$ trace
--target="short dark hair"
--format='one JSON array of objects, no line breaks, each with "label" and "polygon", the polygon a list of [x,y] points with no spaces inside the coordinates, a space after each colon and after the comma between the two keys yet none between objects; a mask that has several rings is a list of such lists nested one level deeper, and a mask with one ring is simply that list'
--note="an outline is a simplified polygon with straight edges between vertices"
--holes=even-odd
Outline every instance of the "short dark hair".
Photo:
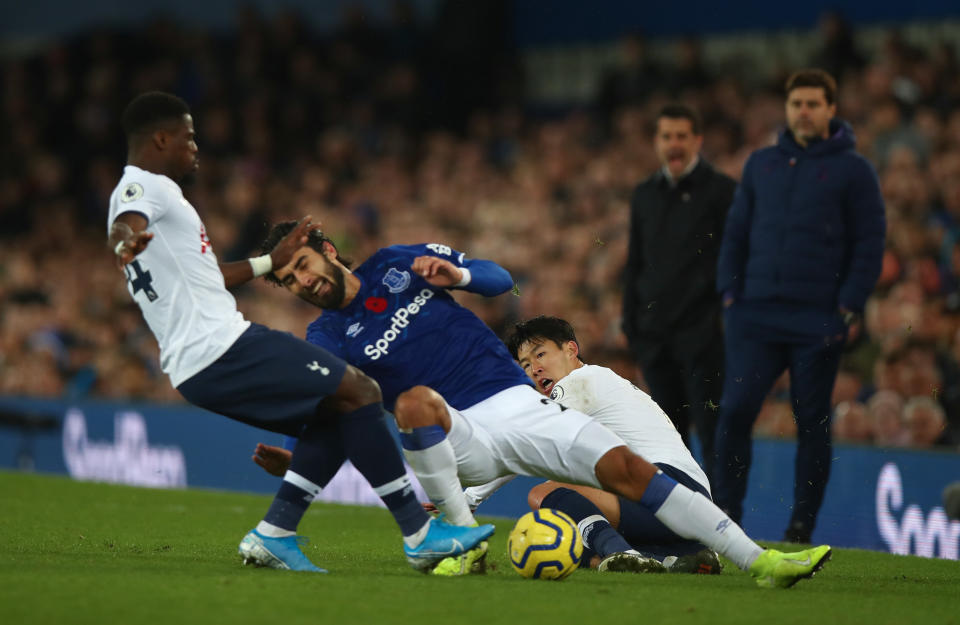
[{"label": "short dark hair", "polygon": [[530,319],[516,323],[504,342],[513,358],[517,360],[520,347],[527,342],[539,339],[551,340],[559,347],[569,341],[573,341],[579,346],[573,327],[569,322],[557,317],[541,315]]},{"label": "short dark hair", "polygon": [[183,99],[165,92],[153,91],[138,95],[128,104],[123,112],[121,120],[123,129],[128,141],[136,135],[151,132],[161,125],[182,119],[183,115],[190,114],[190,107]]},{"label": "short dark hair", "polygon": [[700,135],[702,132],[702,122],[700,116],[695,109],[687,105],[680,103],[669,103],[662,108],[659,113],[656,120],[658,123],[661,118],[678,119],[688,119],[691,123],[692,131],[694,135]]},{"label": "short dark hair", "polygon": [[[293,220],[276,223],[270,230],[266,238],[259,246],[258,254],[263,255],[271,253],[276,246],[299,222]],[[318,253],[323,254],[323,242],[329,242],[336,250],[336,245],[319,230],[311,230],[306,245]],[[264,279],[277,285],[282,285],[272,270],[264,275]],[[342,258],[338,250],[336,258],[340,263],[349,268],[353,261]]]},{"label": "short dark hair", "polygon": [[834,104],[837,90],[837,83],[833,76],[824,70],[817,68],[808,68],[799,70],[790,75],[785,84],[785,95],[789,96],[792,91],[797,88],[808,87],[818,87],[824,90],[825,97],[828,104]]}]

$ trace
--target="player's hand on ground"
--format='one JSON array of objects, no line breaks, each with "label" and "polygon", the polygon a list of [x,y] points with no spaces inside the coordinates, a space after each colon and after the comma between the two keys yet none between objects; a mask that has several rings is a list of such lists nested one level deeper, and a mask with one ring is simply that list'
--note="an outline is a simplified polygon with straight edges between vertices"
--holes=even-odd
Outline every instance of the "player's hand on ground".
[{"label": "player's hand on ground", "polygon": [[285,448],[257,443],[252,460],[270,474],[275,476],[282,477],[286,472],[289,467],[293,453]]},{"label": "player's hand on ground", "polygon": [[270,253],[272,265],[275,269],[286,266],[292,259],[295,253],[307,243],[310,233],[316,230],[322,230],[322,222],[313,223],[312,216],[308,215],[299,221],[295,227],[283,238],[281,239]]},{"label": "player's hand on ground", "polygon": [[123,241],[121,246],[118,246],[119,253],[116,256],[121,267],[129,263],[140,253],[145,250],[154,235],[145,231],[141,231],[135,233],[131,236]]},{"label": "player's hand on ground", "polygon": [[423,278],[429,283],[434,286],[445,288],[454,286],[462,280],[463,275],[459,268],[449,261],[433,256],[420,256],[415,259],[411,267],[412,270]]}]

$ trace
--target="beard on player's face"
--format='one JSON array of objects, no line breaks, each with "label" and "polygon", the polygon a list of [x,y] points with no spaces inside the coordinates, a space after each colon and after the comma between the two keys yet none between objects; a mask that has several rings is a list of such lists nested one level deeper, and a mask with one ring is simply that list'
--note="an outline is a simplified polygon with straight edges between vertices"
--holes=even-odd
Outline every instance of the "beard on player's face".
[{"label": "beard on player's face", "polygon": [[322,254],[318,254],[322,260],[317,261],[317,269],[322,269],[316,273],[318,280],[312,289],[301,288],[297,295],[302,299],[322,309],[329,310],[342,308],[345,297],[345,278],[343,269],[328,259]]}]

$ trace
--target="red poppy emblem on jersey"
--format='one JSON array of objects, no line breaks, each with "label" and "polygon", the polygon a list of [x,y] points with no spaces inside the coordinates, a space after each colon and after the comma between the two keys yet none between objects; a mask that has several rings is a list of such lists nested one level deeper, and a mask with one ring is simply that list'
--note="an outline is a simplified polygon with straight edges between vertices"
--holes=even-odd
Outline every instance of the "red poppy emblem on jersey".
[{"label": "red poppy emblem on jersey", "polygon": [[364,305],[368,309],[376,313],[381,313],[385,311],[387,307],[387,300],[383,298],[377,297],[368,297],[365,301]]}]

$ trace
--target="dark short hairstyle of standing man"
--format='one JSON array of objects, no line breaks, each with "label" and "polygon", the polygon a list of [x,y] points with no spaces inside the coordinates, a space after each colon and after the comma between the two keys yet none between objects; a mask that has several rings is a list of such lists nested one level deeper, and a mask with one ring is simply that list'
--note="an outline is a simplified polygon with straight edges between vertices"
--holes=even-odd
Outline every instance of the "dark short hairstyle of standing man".
[{"label": "dark short hairstyle of standing man", "polygon": [[828,105],[835,102],[837,87],[836,80],[827,72],[821,69],[813,68],[809,68],[796,71],[790,75],[785,84],[785,94],[789,95],[792,90],[803,87],[818,87],[824,90],[825,97]]},{"label": "dark short hairstyle of standing man", "polygon": [[677,119],[686,119],[690,121],[692,130],[694,135],[700,135],[702,132],[702,123],[699,114],[690,106],[680,103],[670,103],[663,107],[657,117],[657,121],[662,118]]}]

